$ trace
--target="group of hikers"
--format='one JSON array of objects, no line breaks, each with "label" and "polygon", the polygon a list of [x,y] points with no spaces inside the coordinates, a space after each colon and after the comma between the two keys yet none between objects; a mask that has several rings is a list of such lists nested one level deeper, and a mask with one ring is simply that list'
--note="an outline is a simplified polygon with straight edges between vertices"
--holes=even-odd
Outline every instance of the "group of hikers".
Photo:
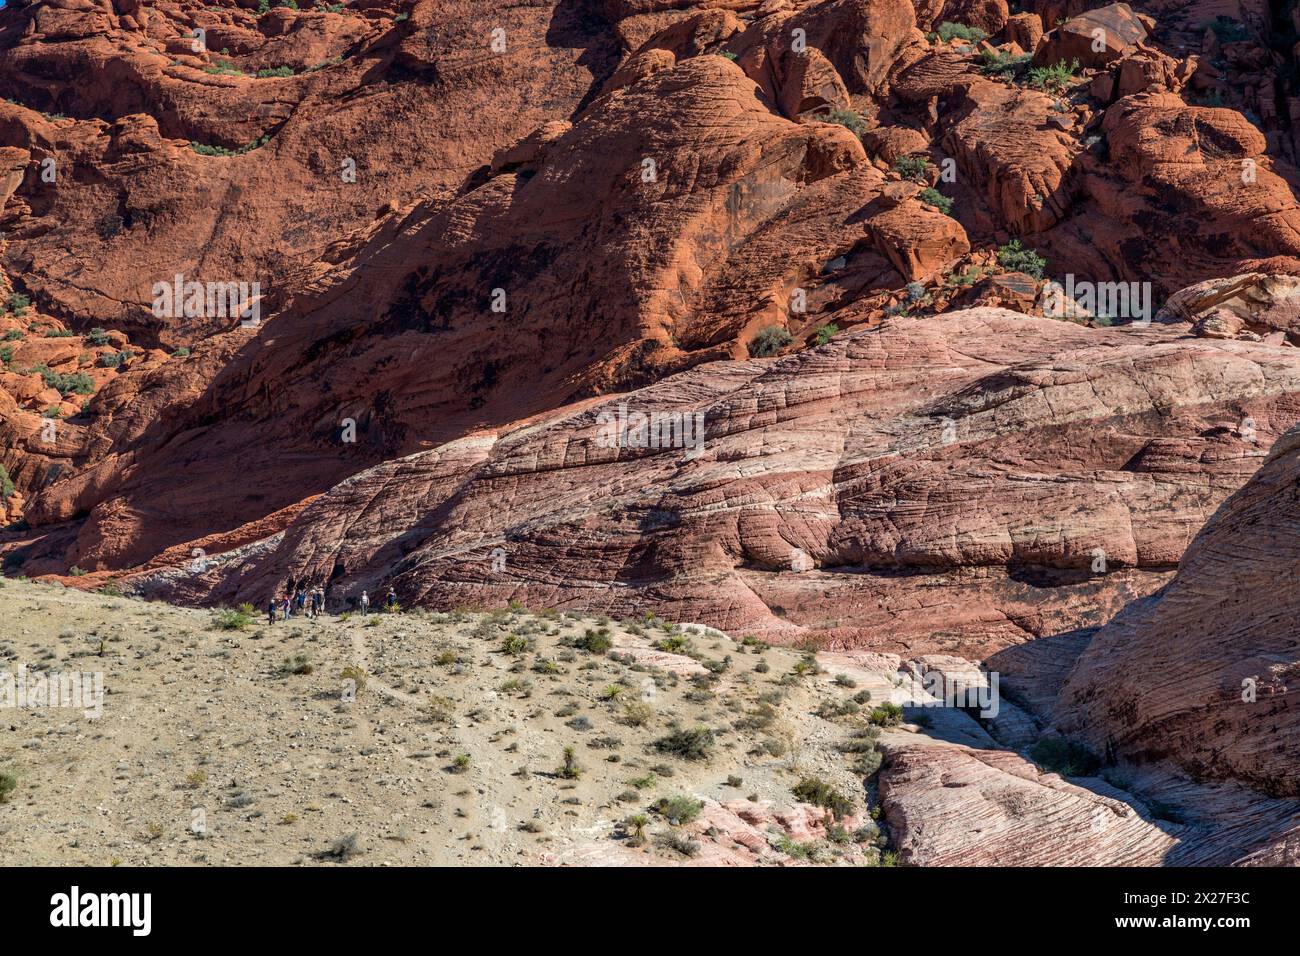
[{"label": "group of hikers", "polygon": [[[319,585],[311,587],[301,587],[270,598],[267,605],[268,623],[273,624],[277,619],[286,621],[296,616],[314,619],[325,611],[325,589]],[[371,603],[367,590],[362,590],[360,597],[348,601],[357,607],[363,617],[368,615]],[[385,606],[390,611],[398,607],[398,600],[395,590],[390,587],[385,599]]]}]

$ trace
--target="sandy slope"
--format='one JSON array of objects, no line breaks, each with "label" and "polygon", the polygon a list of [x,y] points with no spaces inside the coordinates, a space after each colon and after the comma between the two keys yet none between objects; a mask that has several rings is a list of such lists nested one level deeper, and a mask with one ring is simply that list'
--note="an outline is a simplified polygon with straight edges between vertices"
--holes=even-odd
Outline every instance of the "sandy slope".
[{"label": "sandy slope", "polygon": [[[219,630],[213,614],[15,580],[0,583],[0,674],[20,667],[103,673],[106,693],[98,720],[73,709],[0,709],[0,770],[16,774],[19,785],[0,809],[0,864],[275,864],[333,862],[327,851],[355,833],[353,864],[712,863],[792,862],[790,854],[771,847],[787,836],[808,846],[818,861],[870,862],[878,858],[862,780],[836,745],[848,737],[854,717],[823,720],[812,713],[824,698],[843,703],[861,690],[835,684],[830,673],[788,677],[802,657],[795,649],[750,649],[716,632],[683,628],[701,660],[730,663],[710,687],[697,660],[651,648],[670,634],[666,628],[611,625],[612,653],[592,655],[565,642],[601,628],[600,622],[517,613],[389,616],[266,624],[263,616],[239,630]],[[848,843],[828,843],[821,810],[796,803],[790,787],[814,774],[854,800],[855,812],[844,824],[859,835]],[[676,829],[651,812],[645,847],[633,848],[615,832],[615,822],[678,793],[706,802],[699,820]],[[653,750],[673,722],[719,730],[711,758],[692,762]],[[658,843],[671,830],[688,833],[699,849],[693,858]],[[341,671],[352,665],[365,670],[366,686],[348,703]],[[581,773],[575,781],[557,775],[565,746],[573,746]],[[763,709],[759,697],[780,701],[749,730],[731,729],[734,722]],[[649,706],[646,726],[624,723],[627,702]],[[306,654],[311,673],[281,673],[285,659]],[[502,650],[509,633],[533,644],[516,657]],[[882,700],[893,688],[882,679],[873,699]],[[612,702],[600,699],[609,687],[621,688]],[[454,765],[461,753],[470,757],[462,773]]]}]

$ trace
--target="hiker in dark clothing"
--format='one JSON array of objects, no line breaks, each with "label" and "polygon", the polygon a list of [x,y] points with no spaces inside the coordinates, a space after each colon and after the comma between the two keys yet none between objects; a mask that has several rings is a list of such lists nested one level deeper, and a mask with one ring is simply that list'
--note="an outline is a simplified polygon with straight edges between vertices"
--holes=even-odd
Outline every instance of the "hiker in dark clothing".
[{"label": "hiker in dark clothing", "polygon": [[298,613],[305,613],[306,597],[306,592],[300,588],[297,592],[295,598],[295,602]]},{"label": "hiker in dark clothing", "polygon": [[386,603],[387,608],[391,611],[394,606],[398,604],[398,599],[394,589],[390,588],[387,594]]},{"label": "hiker in dark clothing", "polygon": [[268,617],[268,624],[274,624],[276,620],[276,614],[278,603],[274,596],[269,601],[267,609]]}]

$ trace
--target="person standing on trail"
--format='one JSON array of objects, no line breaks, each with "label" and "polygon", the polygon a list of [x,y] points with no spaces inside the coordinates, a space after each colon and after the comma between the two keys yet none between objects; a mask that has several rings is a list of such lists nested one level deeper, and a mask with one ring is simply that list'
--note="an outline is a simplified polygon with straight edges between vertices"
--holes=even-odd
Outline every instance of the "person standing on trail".
[{"label": "person standing on trail", "polygon": [[283,620],[290,620],[292,605],[289,595],[286,593],[282,598],[281,605]]},{"label": "person standing on trail", "polygon": [[267,606],[268,620],[268,624],[274,624],[276,620],[276,614],[278,603],[275,597],[273,595],[269,601]]},{"label": "person standing on trail", "polygon": [[386,603],[387,608],[391,611],[398,603],[398,599],[394,589],[390,587],[387,594]]},{"label": "person standing on trail", "polygon": [[367,592],[363,589],[359,602],[361,613],[363,617],[367,616],[369,605],[370,604]]},{"label": "person standing on trail", "polygon": [[320,616],[324,608],[324,596],[322,588],[317,587],[312,590],[311,594],[312,614],[313,618]]},{"label": "person standing on trail", "polygon": [[295,604],[297,612],[301,613],[305,615],[306,599],[306,591],[300,586],[295,595]]}]

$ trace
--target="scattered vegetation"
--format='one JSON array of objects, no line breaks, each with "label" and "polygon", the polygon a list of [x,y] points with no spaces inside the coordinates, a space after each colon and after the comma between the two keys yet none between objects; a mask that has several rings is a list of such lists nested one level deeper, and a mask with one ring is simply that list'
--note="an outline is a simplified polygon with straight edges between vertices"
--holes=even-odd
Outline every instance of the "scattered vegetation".
[{"label": "scattered vegetation", "polygon": [[581,774],[581,770],[576,761],[575,752],[573,746],[566,746],[563,750],[563,765],[555,772],[559,778],[569,780],[575,780],[579,778]]},{"label": "scattered vegetation", "polygon": [[946,215],[952,216],[953,200],[945,196],[933,187],[926,187],[917,197],[924,203],[936,209]]},{"label": "scattered vegetation", "polygon": [[696,728],[694,729],[678,729],[667,735],[656,740],[653,745],[656,750],[689,761],[697,761],[706,760],[711,754],[715,739],[713,731],[706,728]]},{"label": "scattered vegetation", "polygon": [[1009,270],[1023,273],[1039,279],[1043,278],[1048,262],[1034,250],[1023,248],[1020,240],[1015,239],[999,247],[997,251],[998,264]]},{"label": "scattered vegetation", "polygon": [[789,345],[794,339],[786,329],[779,326],[769,326],[760,331],[750,344],[749,351],[751,356],[758,357],[770,357]]},{"label": "scattered vegetation", "polygon": [[6,468],[0,463],[0,501],[7,501],[11,497],[15,490],[15,486]]},{"label": "scattered vegetation", "polygon": [[11,795],[17,788],[18,781],[16,775],[11,772],[5,771],[0,771],[0,804],[8,802]]},{"label": "scattered vegetation", "polygon": [[946,42],[957,39],[971,43],[976,43],[987,38],[987,33],[980,28],[950,21],[944,21],[937,28],[936,35],[941,41]]},{"label": "scattered vegetation", "polygon": [[818,777],[805,777],[790,791],[799,801],[828,809],[837,821],[842,819],[853,811],[853,801]]},{"label": "scattered vegetation", "polygon": [[827,344],[840,330],[837,324],[831,323],[817,329],[815,335],[815,341],[818,346]]},{"label": "scattered vegetation", "polygon": [[31,304],[31,300],[29,296],[14,291],[9,297],[6,304],[6,310],[11,313],[16,317],[24,317]]},{"label": "scattered vegetation", "polygon": [[609,628],[602,627],[597,630],[587,629],[582,637],[575,641],[575,646],[591,654],[605,654],[613,647],[613,643]]},{"label": "scattered vegetation", "polygon": [[992,50],[983,50],[981,54],[980,72],[985,75],[1010,81],[1014,80],[1018,75],[1029,68],[1032,58],[1030,53],[1014,55],[1002,51]]},{"label": "scattered vegetation", "polygon": [[285,658],[279,668],[280,676],[309,674],[313,672],[314,666],[306,653],[296,653]]},{"label": "scattered vegetation", "polygon": [[235,609],[225,608],[220,608],[214,613],[213,624],[217,629],[230,631],[241,630],[253,621],[253,608],[249,605],[245,604]]},{"label": "scattered vegetation", "polygon": [[34,367],[28,371],[40,374],[46,386],[57,390],[65,397],[70,394],[92,394],[95,390],[94,381],[84,373],[60,373],[52,370],[47,366],[43,364]]},{"label": "scattered vegetation", "polygon": [[931,164],[927,157],[917,156],[901,156],[894,163],[892,168],[906,179],[921,181],[925,178],[926,171]]},{"label": "scattered vegetation", "polygon": [[190,146],[195,153],[206,156],[221,156],[226,157],[246,154],[267,144],[270,139],[269,134],[253,140],[241,147],[233,149],[217,145],[209,145],[200,143],[196,141],[191,141]]},{"label": "scattered vegetation", "polygon": [[1027,85],[1034,88],[1052,92],[1061,92],[1074,81],[1080,66],[1078,58],[1067,63],[1063,60],[1049,66],[1041,67],[1031,67],[1026,74]]},{"label": "scattered vegetation", "polygon": [[877,726],[888,727],[898,726],[902,721],[903,711],[899,705],[887,701],[872,710],[870,717],[871,723]]},{"label": "scattered vegetation", "polygon": [[695,820],[703,809],[703,802],[683,795],[662,798],[654,804],[653,810],[674,826],[687,824]]},{"label": "scattered vegetation", "polygon": [[867,127],[865,119],[856,110],[832,109],[823,117],[828,122],[838,124],[847,128],[860,138]]}]

